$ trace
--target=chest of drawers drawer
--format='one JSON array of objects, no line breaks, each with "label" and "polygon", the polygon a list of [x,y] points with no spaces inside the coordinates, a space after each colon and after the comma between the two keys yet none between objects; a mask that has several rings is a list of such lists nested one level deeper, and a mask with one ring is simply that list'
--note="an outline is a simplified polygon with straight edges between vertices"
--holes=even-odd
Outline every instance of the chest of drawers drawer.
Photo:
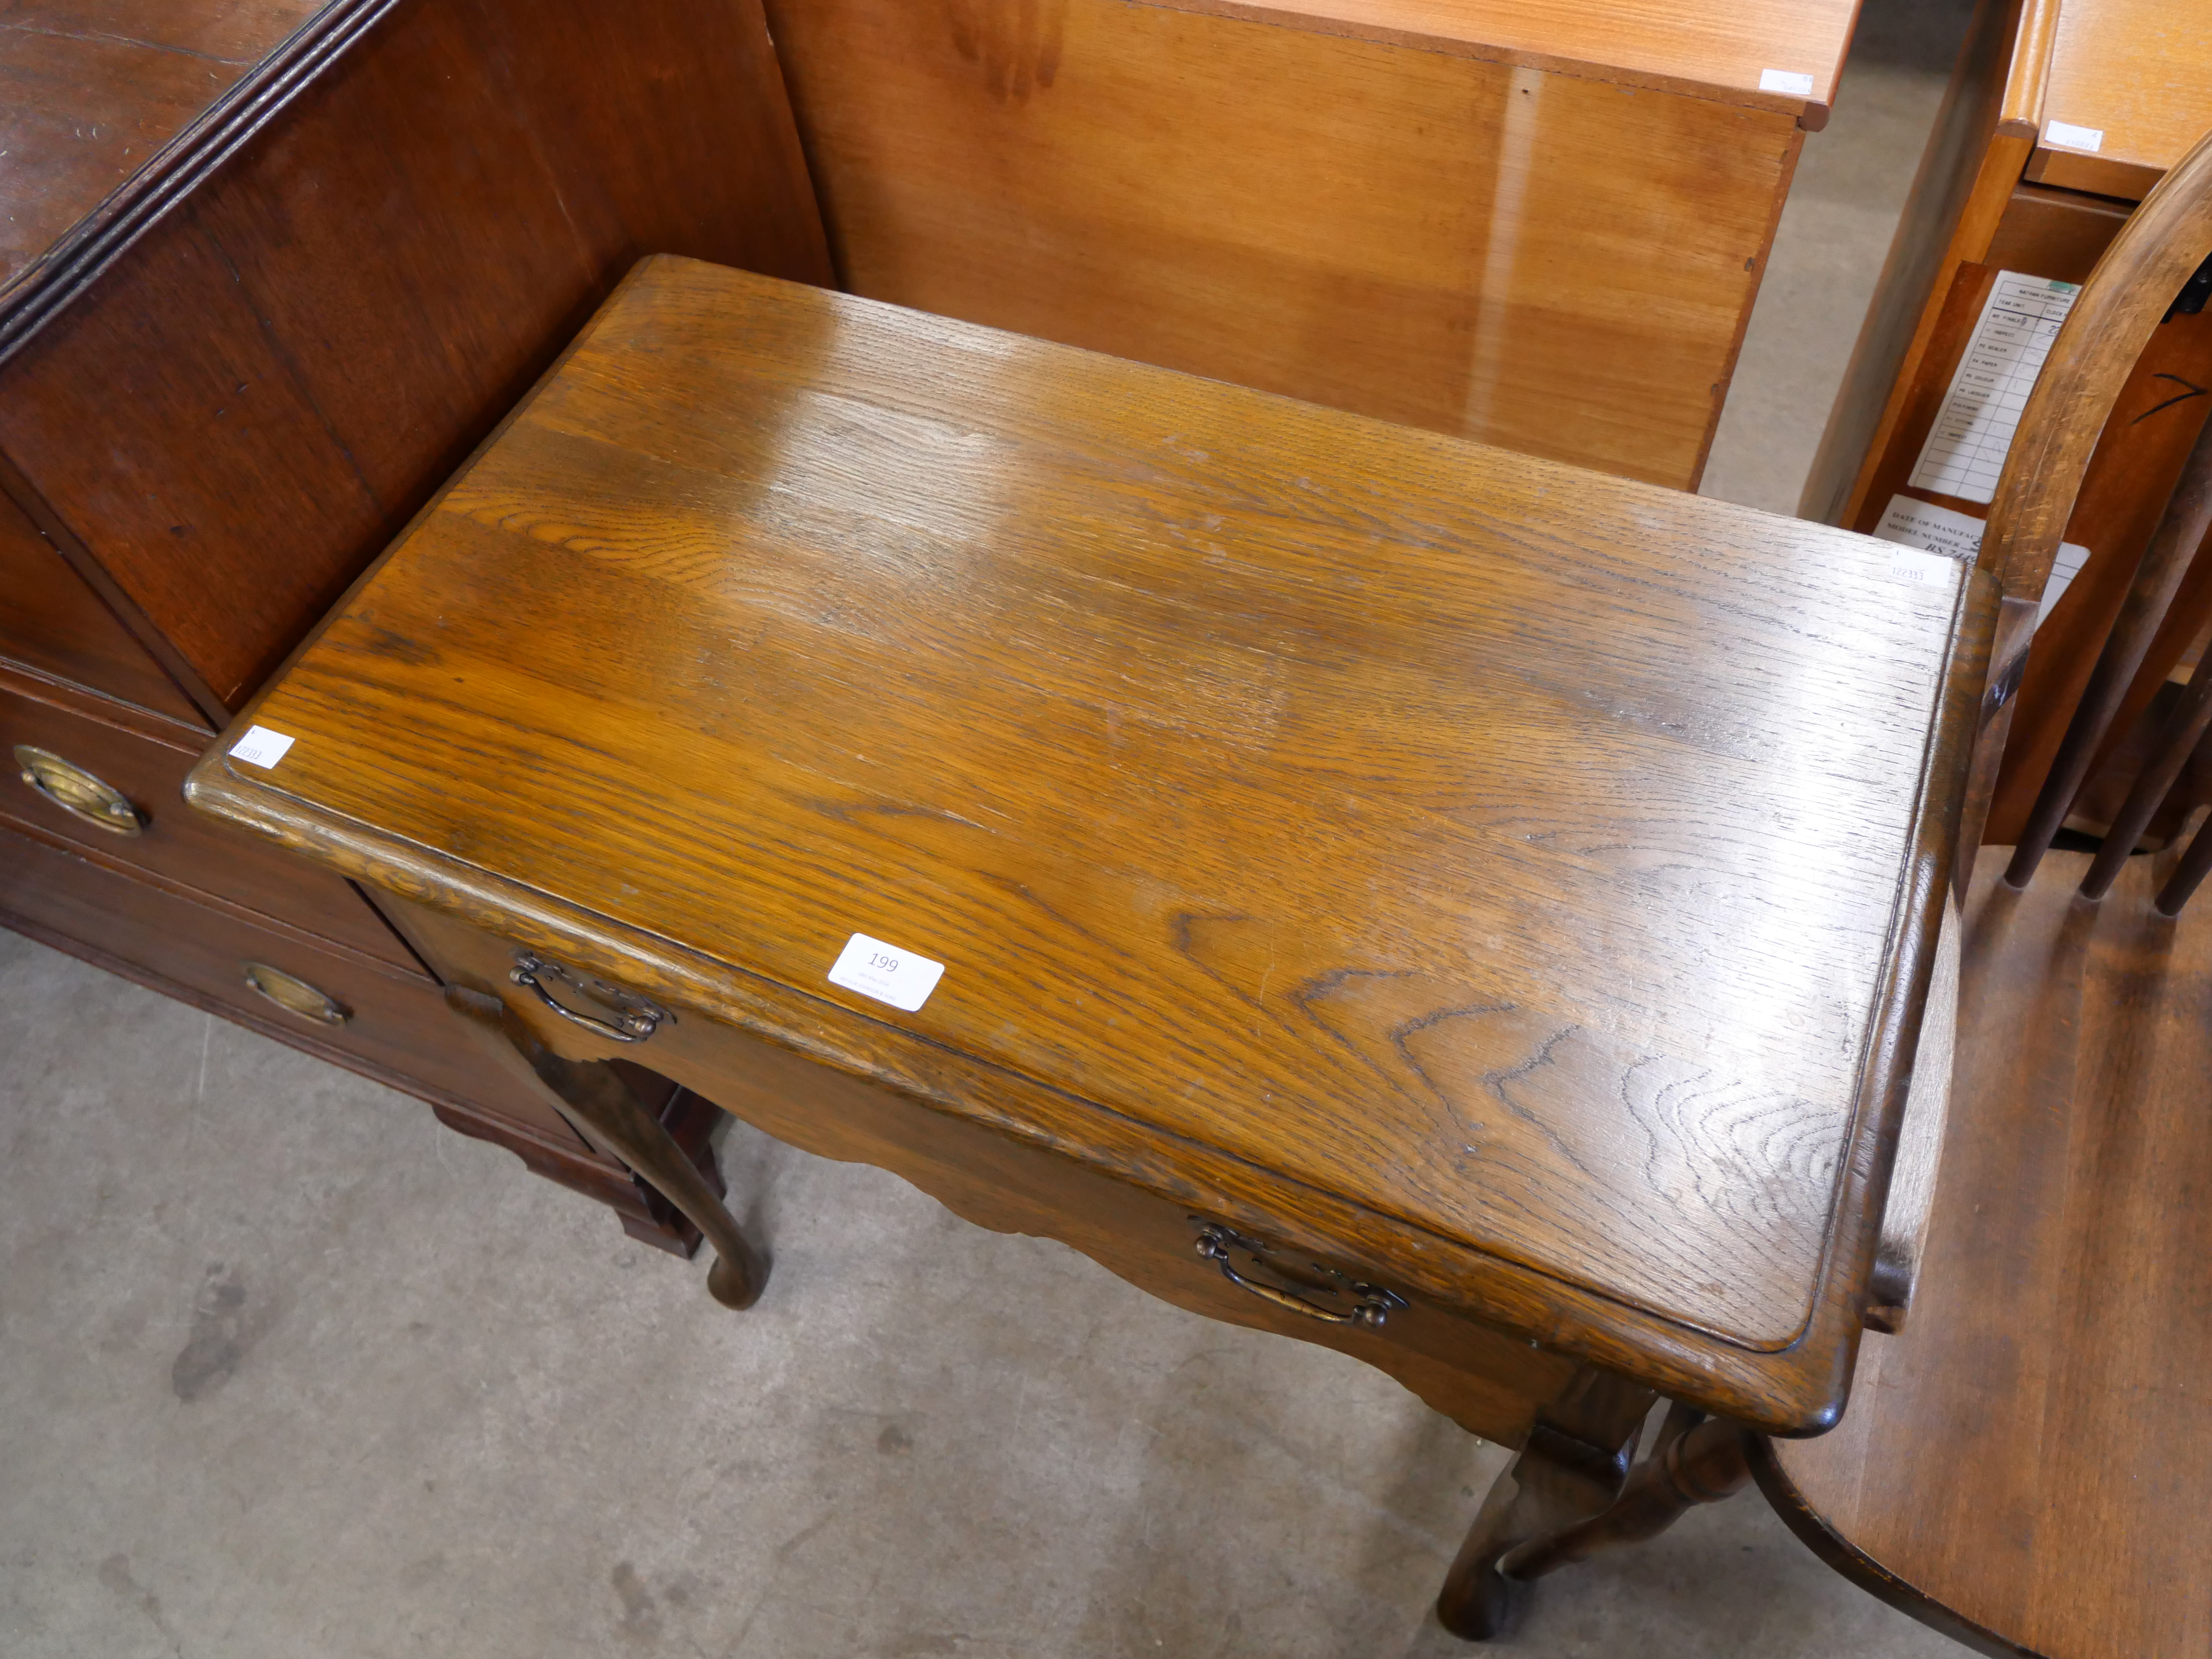
[{"label": "chest of drawers drawer", "polygon": [[342,878],[267,848],[188,809],[179,791],[193,755],[94,718],[92,714],[0,687],[0,751],[10,765],[10,781],[0,798],[0,819],[10,818],[85,844],[102,854],[235,903],[412,972],[416,967],[407,950],[355,890]]},{"label": "chest of drawers drawer", "polygon": [[417,1084],[458,1099],[477,1101],[556,1141],[582,1147],[573,1130],[538,1097],[508,1081],[445,1012],[438,986],[418,971],[390,969],[302,940],[287,929],[260,926],[228,908],[197,902],[118,870],[94,848],[76,849],[0,828],[0,925],[14,925],[91,950],[173,994],[180,988],[197,1000],[404,1086]]}]

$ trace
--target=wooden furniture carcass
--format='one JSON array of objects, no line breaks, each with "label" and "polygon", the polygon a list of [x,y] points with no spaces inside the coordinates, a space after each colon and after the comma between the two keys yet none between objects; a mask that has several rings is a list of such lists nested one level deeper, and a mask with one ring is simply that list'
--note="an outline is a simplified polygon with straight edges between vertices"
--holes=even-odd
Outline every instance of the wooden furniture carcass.
[{"label": "wooden furniture carcass", "polygon": [[652,260],[192,774],[191,799],[380,891],[471,1029],[634,1168],[663,1171],[722,1253],[711,1287],[735,1306],[758,1294],[765,1267],[604,1062],[633,1060],[807,1149],[889,1167],[984,1225],[1055,1237],[1173,1302],[1358,1354],[1472,1430],[1523,1450],[1445,1604],[1455,1629],[1491,1627],[1492,1561],[1611,1500],[1654,1396],[1788,1435],[1826,1427],[1843,1407],[1961,804],[1999,583],[1961,562],[1143,366],[687,261]]},{"label": "wooden furniture carcass", "polygon": [[[611,1203],[641,1238],[684,1249],[689,1224],[454,1035],[422,963],[344,879],[270,858],[265,848],[186,810],[178,791],[191,760],[536,376],[640,253],[672,248],[813,281],[829,276],[818,222],[763,21],[751,1],[207,0],[55,3],[0,8],[0,739],[13,766],[0,807],[0,922],[428,1099],[448,1124],[513,1148],[537,1170]],[[663,1087],[659,1104],[696,1153],[713,1115]]]},{"label": "wooden furniture carcass", "polygon": [[1856,0],[1703,0],[1626,6],[1594,0],[1042,0],[1018,6],[993,0],[769,0],[769,13],[848,291],[1683,489],[1696,488],[1805,131],[1826,121],[1856,10]]}]

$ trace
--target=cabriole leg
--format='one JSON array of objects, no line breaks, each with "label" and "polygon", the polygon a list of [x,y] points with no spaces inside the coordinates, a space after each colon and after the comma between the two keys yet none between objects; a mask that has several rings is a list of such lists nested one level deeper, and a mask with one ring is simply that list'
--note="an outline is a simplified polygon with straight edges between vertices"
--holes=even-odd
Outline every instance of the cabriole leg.
[{"label": "cabriole leg", "polygon": [[548,1094],[551,1103],[586,1139],[624,1164],[669,1200],[714,1247],[718,1258],[708,1275],[708,1289],[717,1300],[734,1310],[755,1304],[766,1284],[769,1262],[746,1241],[729,1212],[659,1122],[613,1068],[604,1061],[568,1060],[556,1054],[497,995],[450,985],[445,994],[449,1006],[472,1024],[507,1066]]},{"label": "cabriole leg", "polygon": [[1516,1583],[1498,1571],[1498,1560],[1529,1540],[1543,1539],[1609,1508],[1624,1487],[1638,1429],[1656,1396],[1653,1391],[1601,1371],[1584,1370],[1562,1397],[1544,1409],[1522,1451],[1493,1485],[1448,1575],[1437,1607],[1443,1627],[1467,1640],[1486,1640],[1504,1631],[1512,1607]]}]

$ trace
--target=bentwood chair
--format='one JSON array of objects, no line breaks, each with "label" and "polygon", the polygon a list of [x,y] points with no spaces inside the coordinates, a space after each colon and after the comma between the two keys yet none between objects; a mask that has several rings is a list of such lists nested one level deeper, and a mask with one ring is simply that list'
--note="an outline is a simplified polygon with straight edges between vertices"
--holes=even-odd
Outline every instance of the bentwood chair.
[{"label": "bentwood chair", "polygon": [[1498,1629],[1510,1588],[1613,1544],[1652,1536],[1692,1504],[1723,1498],[1754,1477],[1785,1520],[1823,1559],[1877,1595],[1984,1653],[2051,1659],[2165,1659],[2212,1650],[2212,912],[2179,913],[2212,866],[2212,822],[2148,856],[2137,845],[2212,725],[2212,672],[2198,670],[2165,720],[2096,851],[2054,851],[2150,643],[2212,524],[2212,422],[2194,447],[2006,867],[1974,857],[2045,582],[2106,414],[2142,348],[2212,250],[2212,137],[2207,137],[2142,204],[2083,289],[2024,413],[1978,556],[2004,592],[1953,885],[1886,1224],[1871,1339],[1860,1348],[1852,1399],[1838,1428],[1810,1440],[1771,1439],[1677,1408],[1610,1510],[1550,1535],[1470,1539],[1441,1608],[1449,1625],[1472,1637]]}]

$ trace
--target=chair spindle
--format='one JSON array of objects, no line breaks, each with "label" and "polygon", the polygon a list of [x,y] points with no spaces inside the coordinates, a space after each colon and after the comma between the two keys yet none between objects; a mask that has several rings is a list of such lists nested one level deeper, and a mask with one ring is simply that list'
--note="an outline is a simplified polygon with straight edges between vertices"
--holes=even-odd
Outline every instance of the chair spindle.
[{"label": "chair spindle", "polygon": [[2176,916],[2212,870],[2212,819],[2201,828],[2153,903],[2160,915]]},{"label": "chair spindle", "polygon": [[2212,525],[2212,421],[2208,421],[2193,446],[2073,715],[2004,876],[2008,886],[2025,888],[2073,805],[2188,567]]},{"label": "chair spindle", "polygon": [[2083,898],[2100,902],[2109,890],[2144,831],[2212,724],[2212,672],[2197,672],[2160,732],[2153,753],[2104,839],[2103,846],[2079,889]]}]

